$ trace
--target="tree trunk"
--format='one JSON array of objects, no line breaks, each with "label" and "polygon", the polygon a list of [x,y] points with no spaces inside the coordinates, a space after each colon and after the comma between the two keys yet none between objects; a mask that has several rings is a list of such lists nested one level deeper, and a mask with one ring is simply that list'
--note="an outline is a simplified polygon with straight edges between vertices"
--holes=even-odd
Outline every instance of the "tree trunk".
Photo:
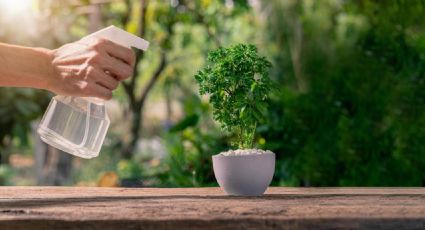
[{"label": "tree trunk", "polygon": [[143,109],[147,98],[150,92],[155,84],[158,80],[167,65],[167,61],[165,53],[161,51],[161,58],[160,63],[148,82],[143,89],[140,98],[134,103],[130,103],[132,114],[131,139],[128,145],[124,147],[123,156],[126,159],[131,159],[133,153],[136,149],[138,140],[141,135],[140,133],[140,129],[142,125],[143,113]]},{"label": "tree trunk", "polygon": [[35,167],[36,179],[37,185],[67,185],[71,183],[72,167],[72,163],[73,157],[69,154],[48,145],[41,140],[36,130],[38,126],[38,122],[33,122],[32,126],[32,130],[34,142],[34,149]]},{"label": "tree trunk", "polygon": [[301,20],[298,15],[294,18],[293,27],[293,36],[288,39],[289,41],[290,52],[292,64],[293,64],[294,74],[298,88],[301,92],[305,92],[306,90],[306,84],[303,76],[302,65],[302,61],[301,57],[302,53],[303,37],[303,29]]},{"label": "tree trunk", "polygon": [[129,143],[125,148],[123,152],[123,158],[126,159],[131,159],[134,151],[135,151],[137,146],[137,142],[140,136],[140,128],[142,125],[142,113],[143,113],[142,109],[137,106],[131,107],[132,114],[131,131],[131,138]]}]

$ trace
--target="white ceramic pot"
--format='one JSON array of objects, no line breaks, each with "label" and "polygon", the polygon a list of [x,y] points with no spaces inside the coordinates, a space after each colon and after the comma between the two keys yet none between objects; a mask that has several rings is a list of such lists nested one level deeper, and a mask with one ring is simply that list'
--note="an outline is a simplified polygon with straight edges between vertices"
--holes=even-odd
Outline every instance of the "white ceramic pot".
[{"label": "white ceramic pot", "polygon": [[225,156],[221,154],[212,156],[214,173],[217,181],[220,186],[228,195],[245,196],[261,196],[265,191],[269,185],[273,177],[275,168],[275,153],[269,153],[267,154],[241,155],[233,156]]}]

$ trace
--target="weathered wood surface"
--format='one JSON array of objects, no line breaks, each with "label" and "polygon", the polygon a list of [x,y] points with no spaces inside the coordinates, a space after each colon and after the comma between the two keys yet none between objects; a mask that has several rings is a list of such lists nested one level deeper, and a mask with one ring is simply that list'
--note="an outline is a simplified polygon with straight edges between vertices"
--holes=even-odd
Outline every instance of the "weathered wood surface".
[{"label": "weathered wood surface", "polygon": [[347,229],[425,229],[425,189],[417,188],[402,189],[316,188],[269,188],[265,196],[259,197],[228,197],[218,188],[195,188],[179,189],[157,188],[128,189],[122,188],[44,187],[0,187],[0,229],[162,229],[281,229],[285,228],[298,229]]}]

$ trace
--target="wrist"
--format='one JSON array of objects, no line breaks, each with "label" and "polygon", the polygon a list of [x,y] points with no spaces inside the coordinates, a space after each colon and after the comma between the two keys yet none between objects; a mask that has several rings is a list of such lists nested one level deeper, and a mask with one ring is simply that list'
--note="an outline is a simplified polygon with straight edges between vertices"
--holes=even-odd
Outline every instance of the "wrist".
[{"label": "wrist", "polygon": [[55,78],[55,73],[53,64],[54,50],[47,49],[43,48],[37,48],[41,55],[42,65],[41,69],[43,70],[41,72],[43,76],[43,80],[41,83],[40,88],[52,91],[52,87],[54,84],[53,82]]}]

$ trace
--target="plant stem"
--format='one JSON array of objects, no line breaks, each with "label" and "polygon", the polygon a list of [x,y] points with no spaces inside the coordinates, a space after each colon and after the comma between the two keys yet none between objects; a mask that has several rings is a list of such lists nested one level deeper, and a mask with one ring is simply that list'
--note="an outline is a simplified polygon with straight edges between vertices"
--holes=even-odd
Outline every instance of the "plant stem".
[{"label": "plant stem", "polygon": [[255,132],[257,124],[257,122],[255,122],[253,126],[248,128],[242,125],[238,127],[237,132],[238,147],[241,149],[252,149],[255,137]]}]

